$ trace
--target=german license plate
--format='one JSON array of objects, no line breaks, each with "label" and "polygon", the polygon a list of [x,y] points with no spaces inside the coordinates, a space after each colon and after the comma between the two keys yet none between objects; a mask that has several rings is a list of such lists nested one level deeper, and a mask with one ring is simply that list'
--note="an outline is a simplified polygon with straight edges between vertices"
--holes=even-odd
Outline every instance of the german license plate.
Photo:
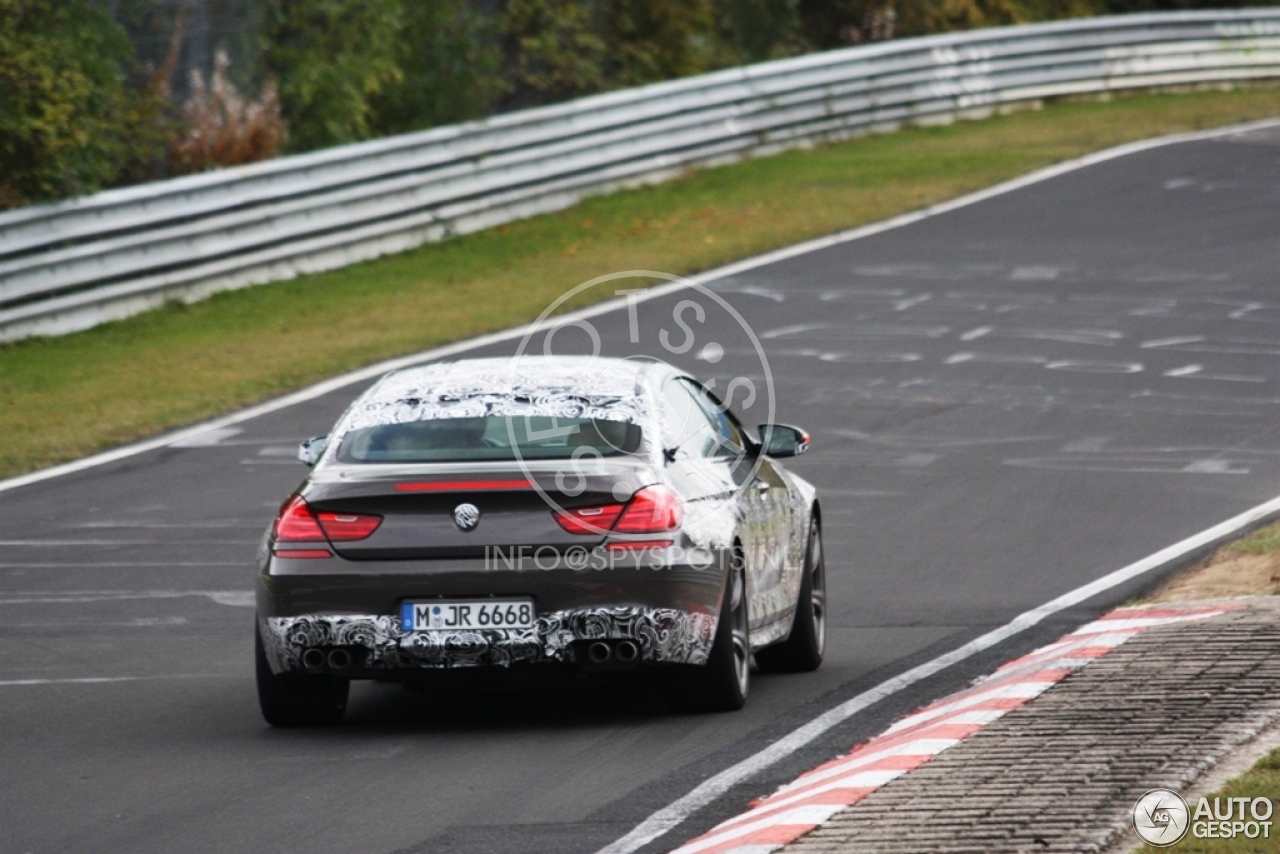
[{"label": "german license plate", "polygon": [[535,614],[532,599],[517,599],[489,600],[441,600],[425,602],[404,602],[401,607],[401,629],[407,632],[529,628],[534,626]]}]

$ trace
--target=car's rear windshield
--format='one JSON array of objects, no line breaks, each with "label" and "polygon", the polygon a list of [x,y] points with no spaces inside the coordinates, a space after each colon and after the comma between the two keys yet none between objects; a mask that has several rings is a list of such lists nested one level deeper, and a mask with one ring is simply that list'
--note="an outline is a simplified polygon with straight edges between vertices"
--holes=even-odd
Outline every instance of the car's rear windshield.
[{"label": "car's rear windshield", "polygon": [[633,453],[641,447],[642,431],[639,425],[621,421],[543,416],[487,416],[483,417],[444,418],[371,426],[350,431],[341,439],[336,458],[343,463],[389,463],[576,459],[597,456],[605,457]]}]

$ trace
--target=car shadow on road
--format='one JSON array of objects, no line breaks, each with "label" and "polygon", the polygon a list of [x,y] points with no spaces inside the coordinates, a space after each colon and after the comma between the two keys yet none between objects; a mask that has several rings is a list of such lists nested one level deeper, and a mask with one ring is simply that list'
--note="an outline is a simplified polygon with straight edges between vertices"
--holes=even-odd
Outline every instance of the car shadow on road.
[{"label": "car shadow on road", "polygon": [[344,727],[365,730],[416,731],[504,731],[612,726],[625,719],[646,719],[682,711],[670,698],[667,683],[654,673],[638,671],[615,674],[577,674],[570,672],[518,672],[457,671],[431,674],[411,686],[388,683],[354,683]]}]

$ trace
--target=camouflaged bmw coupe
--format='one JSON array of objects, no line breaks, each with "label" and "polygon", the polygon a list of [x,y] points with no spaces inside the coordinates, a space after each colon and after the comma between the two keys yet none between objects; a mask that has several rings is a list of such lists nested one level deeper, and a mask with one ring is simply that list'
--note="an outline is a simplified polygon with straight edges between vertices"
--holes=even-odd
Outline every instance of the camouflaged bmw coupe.
[{"label": "camouflaged bmw coupe", "polygon": [[434,668],[550,666],[600,672],[663,667],[660,680],[685,705],[706,710],[737,710],[747,699],[751,656],[763,671],[810,671],[821,664],[825,639],[826,595],[818,499],[814,487],[775,462],[807,451],[809,436],[787,425],[761,425],[758,439],[699,382],[662,362],[569,357],[530,357],[429,364],[388,374],[355,401],[329,434],[303,443],[299,456],[313,467],[265,535],[258,559],[256,670],[261,711],[270,725],[291,726],[335,723],[343,717],[351,679],[410,681]]}]

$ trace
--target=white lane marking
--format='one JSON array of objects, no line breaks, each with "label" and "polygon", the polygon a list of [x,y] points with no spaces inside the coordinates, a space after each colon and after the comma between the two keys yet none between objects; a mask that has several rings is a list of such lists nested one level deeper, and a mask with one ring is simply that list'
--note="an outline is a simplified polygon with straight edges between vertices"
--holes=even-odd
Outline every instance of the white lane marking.
[{"label": "white lane marking", "polygon": [[184,448],[217,447],[223,440],[240,434],[244,432],[243,428],[232,427],[221,428],[208,430],[177,442],[172,443],[171,447]]},{"label": "white lane marking", "polygon": [[819,330],[826,328],[828,324],[818,323],[805,323],[786,326],[766,331],[759,336],[762,339],[772,339],[790,335]]},{"label": "white lane marking", "polygon": [[971,341],[982,337],[990,333],[994,328],[990,326],[983,326],[967,331],[959,336],[959,340],[964,341]]},{"label": "white lane marking", "polygon": [[160,567],[164,568],[181,567],[246,567],[247,561],[114,561],[110,562],[90,561],[66,562],[23,562],[5,561],[0,563],[0,569],[29,568],[102,568],[133,567]]},{"label": "white lane marking", "polygon": [[66,526],[73,529],[127,529],[131,528],[146,529],[179,529],[183,528],[202,529],[248,528],[259,529],[264,528],[268,520],[265,516],[261,521],[221,521],[176,523],[108,520],[73,524]]},{"label": "white lane marking", "polygon": [[841,363],[876,364],[890,364],[920,361],[924,357],[917,353],[856,353],[834,352],[823,352],[816,355],[819,361]]},{"label": "white lane marking", "polygon": [[[960,209],[1111,160],[1167,146],[1280,127],[1280,119],[1269,119],[1209,130],[1176,134],[1125,144],[1047,167],[973,193],[875,223],[779,249],[688,277],[692,281],[703,284],[820,250],[893,230]],[[182,441],[216,429],[228,427],[317,398],[359,382],[371,380],[391,370],[470,351],[487,345],[518,339],[536,327],[528,324],[379,363],[325,380],[307,388],[207,422],[113,450],[1,481],[0,492],[90,469]],[[636,300],[650,300],[681,290],[686,286],[679,282],[662,285],[556,317],[559,325],[625,308]]]},{"label": "white lane marking", "polygon": [[1248,303],[1237,309],[1229,313],[1228,317],[1231,319],[1242,319],[1248,314],[1268,307],[1264,303],[1254,303]]},{"label": "white lane marking", "polygon": [[191,674],[180,674],[176,675],[146,676],[106,677],[29,679],[11,680],[0,681],[0,687],[69,684],[96,684],[177,679],[219,678],[205,675]]},{"label": "white lane marking", "polygon": [[1123,333],[1111,330],[1064,330],[1042,329],[1023,329],[1006,333],[1012,337],[1096,346],[1114,346],[1115,342],[1124,338]]},{"label": "white lane marking", "polygon": [[1032,265],[1015,267],[1009,275],[1009,280],[1020,281],[1052,281],[1058,279],[1062,268],[1042,265]]},{"label": "white lane marking", "polygon": [[[786,301],[786,295],[775,289],[751,285],[735,286],[716,288],[718,293],[737,293],[765,298],[780,303]],[[640,295],[641,300],[647,297]],[[715,278],[724,278],[720,276]]]},{"label": "white lane marking", "polygon": [[932,464],[942,457],[941,455],[924,453],[906,454],[895,461],[897,465],[908,467],[926,467]]},{"label": "white lane marking", "polygon": [[988,364],[1028,365],[1046,365],[1050,361],[1048,357],[1036,356],[1028,356],[1001,354],[986,354],[967,352],[953,354],[945,359],[943,363],[949,365],[970,362],[978,362]]},{"label": "white lane marking", "polygon": [[1166,377],[1235,382],[1249,382],[1258,383],[1267,381],[1266,376],[1252,375],[1208,374],[1203,372],[1203,365],[1192,364],[1166,371],[1162,375]]},{"label": "white lane marking", "polygon": [[1003,465],[1054,470],[1096,471],[1114,473],[1142,473],[1165,474],[1200,473],[1205,474],[1249,474],[1251,469],[1246,466],[1237,466],[1232,461],[1219,458],[1192,459],[1150,455],[1118,453],[1114,456],[1100,456],[1050,457],[1007,459],[1002,461]]},{"label": "white lane marking", "polygon": [[1051,361],[1044,366],[1048,369],[1087,373],[1110,374],[1127,374],[1143,372],[1144,367],[1141,363],[1136,363],[1067,360]]},{"label": "white lane marking", "polygon": [[0,600],[1,605],[88,603],[114,601],[172,599],[199,596],[207,597],[216,604],[234,607],[252,607],[256,604],[254,591],[236,590],[210,591],[187,591],[25,591]]},{"label": "white lane marking", "polygon": [[1267,382],[1267,377],[1256,375],[1239,375],[1217,374],[1199,374],[1189,377],[1193,379],[1198,379],[1233,382],[1263,383]]},{"label": "white lane marking", "polygon": [[905,311],[917,305],[930,301],[932,298],[932,294],[923,294],[918,296],[908,298],[895,302],[893,306],[893,310],[899,312]]},{"label": "white lane marking", "polygon": [[1249,474],[1251,470],[1247,467],[1235,468],[1229,460],[1208,459],[1194,461],[1186,465],[1181,471],[1187,473],[1220,474]]},{"label": "white lane marking", "polygon": [[1062,452],[1101,452],[1105,450],[1107,445],[1112,441],[1112,437],[1106,436],[1102,437],[1089,437],[1072,442],[1062,447]]},{"label": "white lane marking", "polygon": [[[187,618],[179,616],[166,616],[164,617],[144,617],[134,618],[121,622],[109,622],[105,623],[94,621],[93,626],[117,626],[141,628],[150,628],[164,626],[174,626],[185,625],[190,622]],[[65,625],[60,623],[51,625]]]},{"label": "white lane marking", "polygon": [[[161,544],[161,541],[152,539],[142,540],[135,539],[125,540],[115,539],[93,540],[59,540],[55,539],[41,540],[0,540],[0,546],[11,547],[55,547],[59,548],[81,546],[152,546]],[[163,545],[232,545],[257,544],[257,539],[249,540],[219,539],[221,540],[195,540],[163,541]]]},{"label": "white lane marking", "polygon": [[1248,527],[1280,513],[1280,496],[1049,601],[1016,617],[1008,623],[930,661],[916,666],[836,706],[774,742],[764,749],[705,780],[691,791],[648,817],[623,837],[600,850],[599,854],[630,854],[676,827],[694,813],[713,802],[733,787],[790,755],[857,713],[908,687],[1032,628],[1051,616],[1235,534]]},{"label": "white lane marking", "polygon": [[1186,336],[1152,340],[1140,343],[1140,348],[1153,348],[1174,346],[1181,344],[1202,342],[1206,340],[1205,336],[1197,335]]}]

